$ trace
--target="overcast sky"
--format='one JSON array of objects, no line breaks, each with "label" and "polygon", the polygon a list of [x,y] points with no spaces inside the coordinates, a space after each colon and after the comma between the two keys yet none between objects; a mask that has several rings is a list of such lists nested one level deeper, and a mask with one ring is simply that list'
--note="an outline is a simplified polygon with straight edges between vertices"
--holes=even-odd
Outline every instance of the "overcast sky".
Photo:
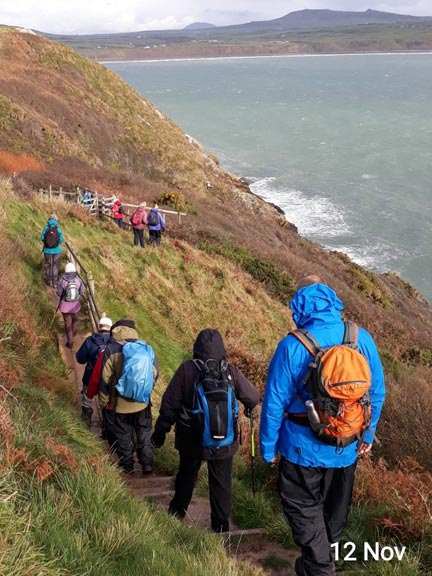
[{"label": "overcast sky", "polygon": [[369,8],[379,10],[404,14],[432,16],[432,0],[260,0],[89,0],[0,0],[0,24],[12,25],[35,29],[50,33],[73,34],[132,31],[181,28],[193,22],[207,22],[220,26],[248,22],[254,20],[266,20],[276,18],[296,10],[326,8],[337,10],[363,11]]}]

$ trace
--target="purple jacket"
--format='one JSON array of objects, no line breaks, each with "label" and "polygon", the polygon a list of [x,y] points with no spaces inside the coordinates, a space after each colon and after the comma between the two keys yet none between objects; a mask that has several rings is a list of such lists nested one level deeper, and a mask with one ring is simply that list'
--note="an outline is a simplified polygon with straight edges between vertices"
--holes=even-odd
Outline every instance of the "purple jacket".
[{"label": "purple jacket", "polygon": [[78,313],[81,307],[80,302],[81,301],[67,302],[63,299],[65,291],[69,281],[75,279],[79,290],[79,294],[82,295],[84,292],[84,287],[82,281],[76,273],[68,273],[64,274],[57,286],[56,292],[60,299],[59,309],[61,313]]},{"label": "purple jacket", "polygon": [[159,221],[157,225],[152,226],[148,224],[148,230],[150,231],[154,231],[165,230],[166,227],[164,219],[162,215],[157,208],[153,208],[149,211],[151,212],[153,211],[157,213]]}]

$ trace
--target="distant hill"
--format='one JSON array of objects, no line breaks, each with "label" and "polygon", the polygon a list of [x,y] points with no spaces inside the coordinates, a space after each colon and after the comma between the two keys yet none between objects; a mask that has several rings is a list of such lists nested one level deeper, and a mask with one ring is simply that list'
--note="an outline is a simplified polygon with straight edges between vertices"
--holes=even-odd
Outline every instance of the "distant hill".
[{"label": "distant hill", "polygon": [[238,29],[248,30],[277,28],[275,29],[290,29],[301,28],[308,29],[317,27],[322,28],[342,26],[350,26],[370,24],[386,24],[409,23],[417,23],[427,21],[432,21],[432,17],[421,17],[376,11],[370,9],[363,12],[349,11],[337,11],[326,9],[307,9],[299,11],[291,12],[279,18],[267,21],[257,21],[234,26]]},{"label": "distant hill", "polygon": [[213,28],[217,27],[215,25],[210,23],[195,22],[190,24],[183,28],[183,30],[199,30]]},{"label": "distant hill", "polygon": [[72,47],[87,57],[98,60],[168,59],[173,58],[276,55],[293,54],[376,52],[409,51],[432,51],[432,17],[421,17],[370,10],[362,11],[307,10],[294,11],[274,20],[252,22],[228,26],[217,26],[207,23],[195,22],[181,30],[142,31],[122,33],[66,36],[43,34],[47,37]]}]

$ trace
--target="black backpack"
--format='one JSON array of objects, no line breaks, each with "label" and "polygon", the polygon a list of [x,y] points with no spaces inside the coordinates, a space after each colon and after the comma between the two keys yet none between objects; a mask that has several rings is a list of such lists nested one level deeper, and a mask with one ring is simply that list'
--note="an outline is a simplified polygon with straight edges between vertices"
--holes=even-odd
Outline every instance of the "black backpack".
[{"label": "black backpack", "polygon": [[147,222],[148,220],[148,225],[153,226],[157,226],[159,223],[159,215],[157,211],[153,209],[149,212]]},{"label": "black backpack", "polygon": [[48,227],[45,233],[44,238],[44,247],[47,248],[56,248],[59,244],[59,234],[57,226],[48,225]]},{"label": "black backpack", "polygon": [[205,362],[198,360],[192,360],[199,371],[199,375],[195,384],[194,393],[194,404],[192,412],[196,417],[198,425],[202,433],[202,447],[215,449],[233,444],[237,436],[238,406],[231,377],[228,372],[228,365],[225,360],[219,361],[210,359]]}]

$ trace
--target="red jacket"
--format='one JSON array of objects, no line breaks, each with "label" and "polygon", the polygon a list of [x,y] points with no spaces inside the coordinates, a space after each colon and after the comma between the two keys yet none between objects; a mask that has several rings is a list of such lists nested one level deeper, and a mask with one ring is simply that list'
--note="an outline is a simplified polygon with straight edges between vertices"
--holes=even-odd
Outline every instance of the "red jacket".
[{"label": "red jacket", "polygon": [[113,204],[112,209],[112,211],[114,219],[123,219],[123,208],[119,199]]}]

